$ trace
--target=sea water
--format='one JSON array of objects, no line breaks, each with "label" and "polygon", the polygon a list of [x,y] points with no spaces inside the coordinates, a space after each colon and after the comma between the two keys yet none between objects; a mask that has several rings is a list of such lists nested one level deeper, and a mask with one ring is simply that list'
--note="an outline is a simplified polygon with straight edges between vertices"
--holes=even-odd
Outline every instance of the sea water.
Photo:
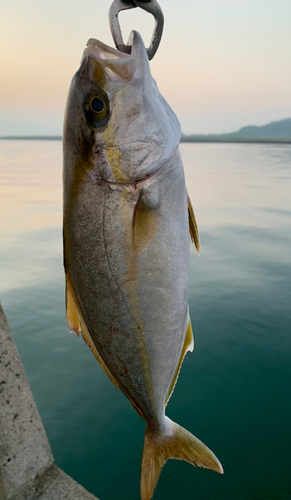
[{"label": "sea water", "polygon": [[[190,431],[211,448],[221,461],[226,472],[223,476],[176,461],[169,461],[163,470],[155,494],[155,500],[267,500],[291,498],[291,157],[291,145],[243,144],[181,144],[189,195],[192,200],[201,236],[201,257],[192,245],[189,275],[189,302],[195,341],[195,352],[186,356],[177,385],[167,408],[167,415]],[[81,338],[68,333],[65,320],[64,279],[62,260],[62,219],[61,142],[29,141],[0,141],[0,296],[51,444],[56,464],[102,500],[135,500],[139,498],[139,477],[145,424],[121,392],[114,388]]]}]

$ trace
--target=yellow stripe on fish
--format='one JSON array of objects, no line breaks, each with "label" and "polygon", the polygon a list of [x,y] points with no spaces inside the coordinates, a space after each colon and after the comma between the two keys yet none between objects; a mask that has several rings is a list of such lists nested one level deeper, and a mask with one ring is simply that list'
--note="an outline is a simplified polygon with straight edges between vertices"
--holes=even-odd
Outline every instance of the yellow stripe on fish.
[{"label": "yellow stripe on fish", "polygon": [[121,166],[120,157],[121,157],[120,150],[118,147],[106,147],[107,157],[110,166],[114,177],[116,182],[124,182],[124,183],[128,182],[128,178],[123,171]]},{"label": "yellow stripe on fish", "polygon": [[94,78],[97,85],[101,87],[103,90],[105,87],[106,79],[106,75],[104,67],[100,62],[93,58],[91,58],[92,61],[94,66],[93,73]]}]

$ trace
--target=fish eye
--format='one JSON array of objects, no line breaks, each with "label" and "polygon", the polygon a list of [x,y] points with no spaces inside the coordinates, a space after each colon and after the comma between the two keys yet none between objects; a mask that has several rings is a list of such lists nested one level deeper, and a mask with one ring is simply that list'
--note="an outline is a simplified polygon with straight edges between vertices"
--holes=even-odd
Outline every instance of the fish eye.
[{"label": "fish eye", "polygon": [[91,110],[95,113],[100,113],[104,110],[105,106],[105,104],[103,100],[98,97],[94,96],[92,96],[89,103],[90,107]]},{"label": "fish eye", "polygon": [[99,128],[106,126],[110,118],[110,105],[109,100],[107,94],[100,88],[94,89],[92,93],[84,95],[83,107],[83,111],[87,121],[90,126]]}]

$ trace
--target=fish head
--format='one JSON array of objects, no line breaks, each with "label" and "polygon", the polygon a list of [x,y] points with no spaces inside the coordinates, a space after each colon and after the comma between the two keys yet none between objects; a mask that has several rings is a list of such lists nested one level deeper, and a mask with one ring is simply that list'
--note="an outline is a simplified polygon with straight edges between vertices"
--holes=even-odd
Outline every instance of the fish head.
[{"label": "fish head", "polygon": [[151,73],[146,49],[139,33],[132,31],[129,41],[131,53],[127,54],[110,47],[95,39],[90,39],[84,52],[80,67],[73,78],[68,97],[64,127],[64,151],[65,155],[64,170],[72,170],[77,163],[77,168],[85,171],[89,170],[98,179],[113,183],[132,183],[150,176],[162,166],[172,155],[179,143],[181,132],[178,120],[168,104],[159,92]]}]

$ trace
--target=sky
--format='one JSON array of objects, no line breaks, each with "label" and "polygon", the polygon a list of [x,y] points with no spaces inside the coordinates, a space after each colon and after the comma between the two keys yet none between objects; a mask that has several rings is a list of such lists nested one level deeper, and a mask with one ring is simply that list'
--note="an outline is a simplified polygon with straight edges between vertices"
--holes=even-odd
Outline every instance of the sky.
[{"label": "sky", "polygon": [[[262,125],[271,121],[291,117],[291,0],[159,0],[165,16],[164,34],[157,54],[151,63],[152,72],[160,90],[180,119],[184,133],[220,133],[234,131],[245,125]],[[108,20],[108,10],[112,0],[10,0],[2,4],[0,26],[1,39],[0,50],[0,125],[7,122],[31,124],[43,132],[61,133],[65,102],[71,79],[78,68],[87,40],[92,37],[113,46]],[[148,46],[154,22],[153,17],[137,8],[120,13],[121,24],[125,40],[132,28],[140,31]]]}]

